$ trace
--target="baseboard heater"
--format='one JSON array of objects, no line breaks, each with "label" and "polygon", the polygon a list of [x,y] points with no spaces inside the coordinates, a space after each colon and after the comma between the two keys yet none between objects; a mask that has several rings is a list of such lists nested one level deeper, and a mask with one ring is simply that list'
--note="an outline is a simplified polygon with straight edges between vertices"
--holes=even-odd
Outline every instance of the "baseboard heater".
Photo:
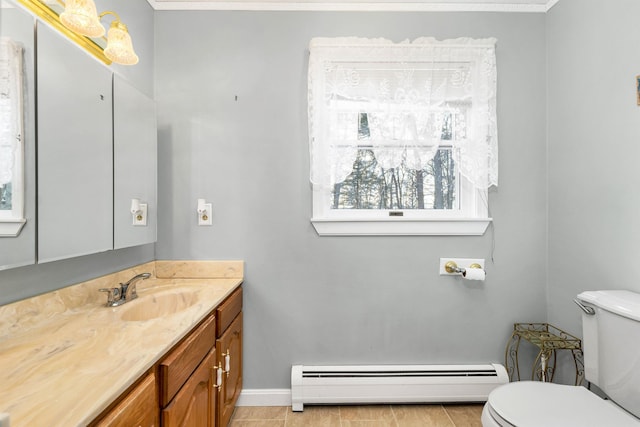
[{"label": "baseboard heater", "polygon": [[509,382],[507,373],[504,367],[496,363],[486,365],[376,365],[354,366],[318,366],[296,365],[292,366],[291,383],[292,407],[293,411],[303,411],[305,404],[421,403],[470,402],[485,402],[489,393],[498,386]]}]

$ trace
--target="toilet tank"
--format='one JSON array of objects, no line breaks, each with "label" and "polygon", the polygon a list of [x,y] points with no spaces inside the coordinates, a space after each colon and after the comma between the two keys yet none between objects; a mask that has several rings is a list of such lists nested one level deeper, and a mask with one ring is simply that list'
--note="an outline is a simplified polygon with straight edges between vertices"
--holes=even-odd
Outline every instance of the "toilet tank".
[{"label": "toilet tank", "polygon": [[585,305],[594,308],[595,315],[582,314],[583,332],[583,345],[586,379],[595,384],[606,393],[609,398],[622,407],[636,416],[640,416],[640,294],[628,291],[614,290],[610,291],[590,291],[579,294],[577,298]]}]

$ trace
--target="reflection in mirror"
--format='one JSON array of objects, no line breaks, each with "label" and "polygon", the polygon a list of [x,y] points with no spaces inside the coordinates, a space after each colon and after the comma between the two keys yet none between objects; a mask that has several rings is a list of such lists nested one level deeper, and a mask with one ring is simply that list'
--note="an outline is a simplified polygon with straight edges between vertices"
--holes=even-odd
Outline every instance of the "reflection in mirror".
[{"label": "reflection in mirror", "polygon": [[[43,3],[50,9],[59,17],[64,12],[65,8],[65,2],[62,0],[34,0],[39,1]],[[98,37],[87,37],[94,43],[104,50],[105,46],[106,48],[107,41],[106,37],[102,36]]]},{"label": "reflection in mirror", "polygon": [[[7,226],[21,229],[16,237],[15,232],[1,233],[10,235],[6,237],[0,236],[0,270],[36,264],[36,208],[35,119],[34,28],[35,22],[33,16],[15,0],[0,0],[0,40],[11,40],[2,50],[0,64],[0,101],[2,105],[0,115],[0,168],[1,174],[3,207],[0,211],[5,218],[12,216],[25,218],[16,223],[0,221],[0,228]],[[18,99],[10,95],[12,85],[16,90],[21,87],[20,96],[21,106],[12,113],[8,114],[9,105]],[[11,53],[12,47],[21,51],[17,58],[22,65],[9,65],[16,52]],[[23,80],[18,84],[11,75],[17,76]],[[8,70],[16,68],[22,71],[10,74]],[[22,215],[16,215],[18,205],[23,210]],[[19,116],[9,119],[17,110]],[[9,130],[14,127],[21,130]],[[21,125],[17,124],[20,119]]]},{"label": "reflection in mirror", "polygon": [[103,62],[111,65],[111,61],[104,54],[104,48],[106,45],[106,39],[102,38],[91,38],[80,35],[70,30],[63,25],[59,18],[59,14],[64,8],[64,2],[61,0],[17,0],[43,20],[48,23]]},{"label": "reflection in mirror", "polygon": [[24,49],[20,43],[8,37],[0,37],[0,236],[17,236],[26,221],[24,217],[24,199],[23,170],[24,166],[23,129],[23,89],[24,85],[23,56]]}]

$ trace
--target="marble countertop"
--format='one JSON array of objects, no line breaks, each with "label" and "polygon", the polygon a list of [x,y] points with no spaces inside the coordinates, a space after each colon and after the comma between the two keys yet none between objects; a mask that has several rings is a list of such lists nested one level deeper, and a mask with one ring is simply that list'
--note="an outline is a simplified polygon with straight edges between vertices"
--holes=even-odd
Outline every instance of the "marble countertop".
[{"label": "marble countertop", "polygon": [[[84,426],[95,418],[129,387],[242,283],[242,277],[196,278],[156,277],[154,269],[153,277],[137,283],[139,298],[118,307],[105,307],[106,295],[97,291],[95,283],[78,291],[76,295],[58,291],[45,298],[37,297],[0,308],[0,412],[9,413],[12,427],[31,426]],[[174,302],[181,309],[172,314],[145,320],[125,320],[129,316],[137,314],[141,304],[148,304],[158,298]],[[128,271],[128,277],[145,269]],[[175,298],[164,298],[168,294],[174,294]]]}]

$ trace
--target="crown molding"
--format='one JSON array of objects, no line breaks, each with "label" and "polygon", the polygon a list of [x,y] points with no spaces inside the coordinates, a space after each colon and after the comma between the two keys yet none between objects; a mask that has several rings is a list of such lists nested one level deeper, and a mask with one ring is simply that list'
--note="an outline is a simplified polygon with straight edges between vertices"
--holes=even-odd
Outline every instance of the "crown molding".
[{"label": "crown molding", "polygon": [[341,1],[315,1],[281,0],[270,1],[250,0],[147,0],[155,10],[218,10],[255,11],[357,11],[444,12],[514,12],[545,13],[560,0],[549,0],[545,3],[537,2],[533,0],[526,2],[510,2],[506,0],[501,3],[463,1],[455,2],[417,1],[404,0],[370,1],[345,0]]}]

